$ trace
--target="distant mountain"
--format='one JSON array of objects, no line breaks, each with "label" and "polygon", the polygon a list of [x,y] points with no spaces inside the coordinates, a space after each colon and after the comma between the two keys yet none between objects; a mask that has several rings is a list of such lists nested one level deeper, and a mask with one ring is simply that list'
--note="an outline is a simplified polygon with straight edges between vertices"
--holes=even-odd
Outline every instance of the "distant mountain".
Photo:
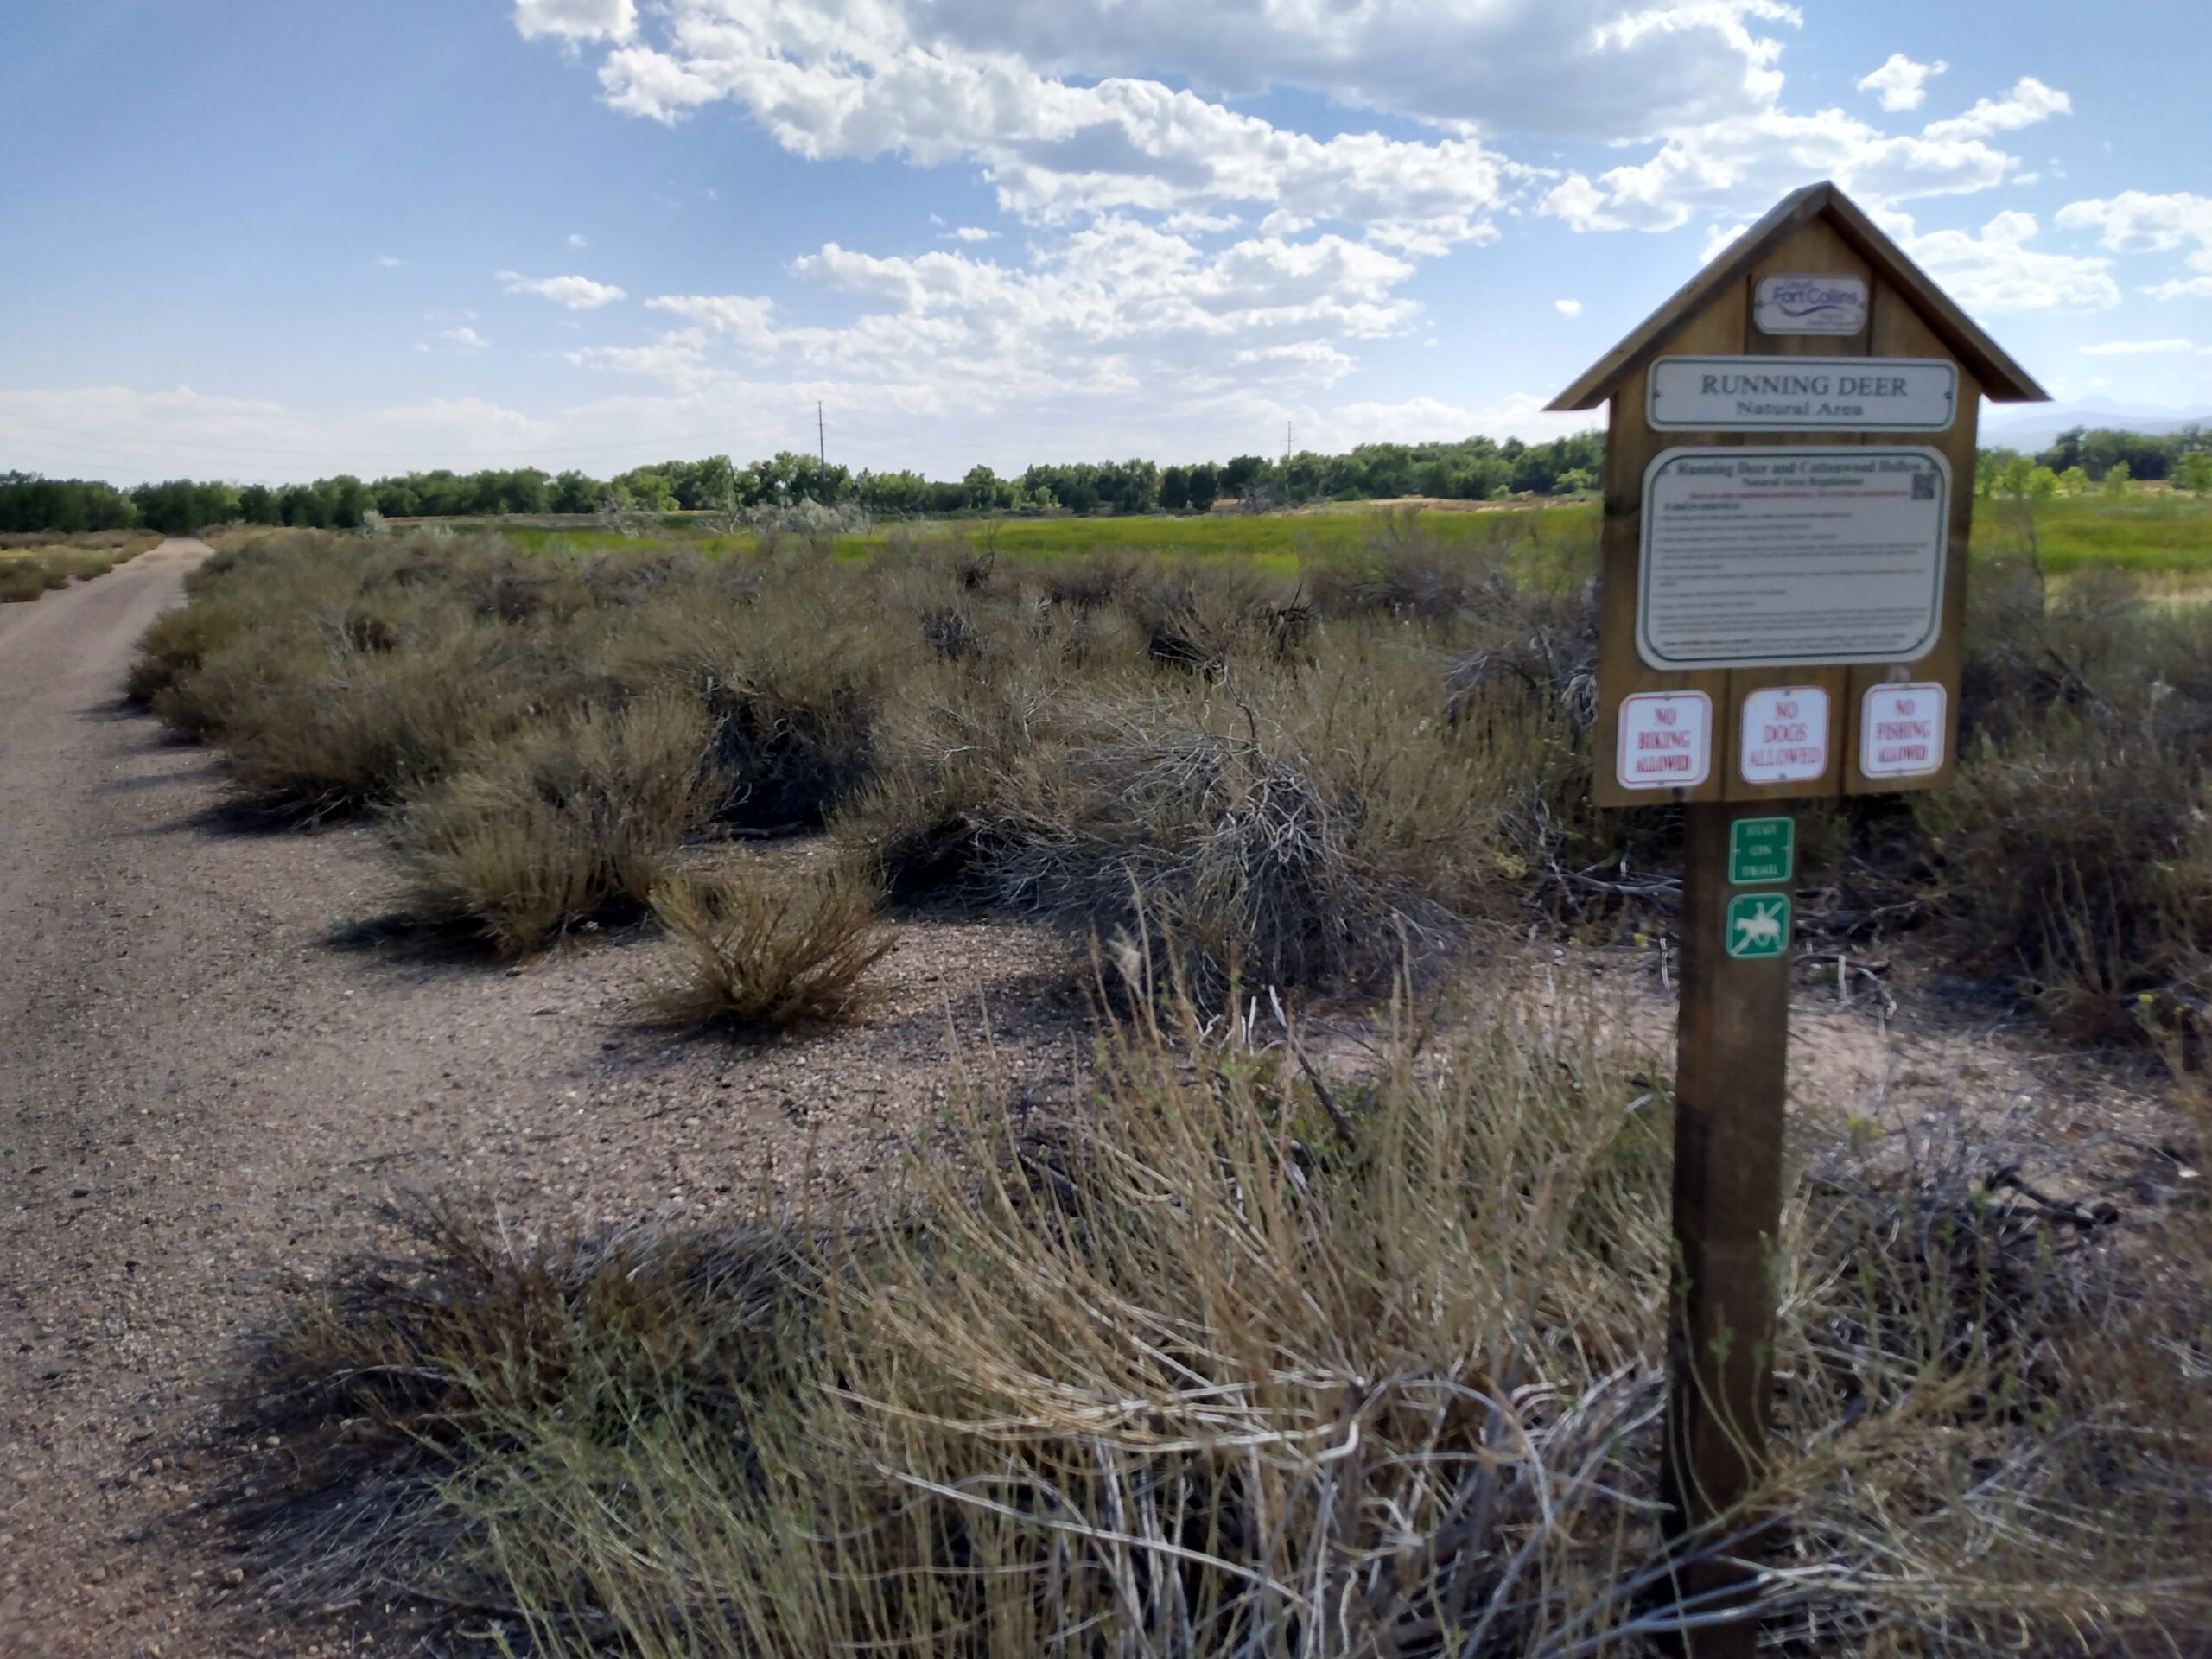
[{"label": "distant mountain", "polygon": [[1978,435],[1984,447],[2008,447],[2027,452],[2048,448],[2064,431],[2076,426],[2112,428],[2150,434],[2169,433],[2191,424],[2212,424],[2212,408],[2177,409],[2154,405],[2119,404],[2106,400],[2090,399],[2073,403],[2027,406],[2016,414],[2006,411],[2001,405],[1986,411]]}]

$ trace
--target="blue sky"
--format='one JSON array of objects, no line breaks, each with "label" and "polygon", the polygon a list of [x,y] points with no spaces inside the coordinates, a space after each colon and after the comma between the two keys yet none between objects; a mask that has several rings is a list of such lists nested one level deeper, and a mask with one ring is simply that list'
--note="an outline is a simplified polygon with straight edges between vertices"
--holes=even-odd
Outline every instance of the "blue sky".
[{"label": "blue sky", "polygon": [[662,456],[812,447],[817,400],[826,405],[834,460],[943,473],[1110,454],[1185,460],[1299,445],[1559,429],[1538,406],[1788,188],[1825,175],[1840,181],[2062,398],[2196,410],[2212,405],[2212,179],[2201,105],[2212,54],[2197,7],[2165,0],[2088,28],[2077,7],[1744,0],[227,0],[187,6],[78,0],[0,9],[0,466],[136,480],[187,473],[251,479],[531,463],[607,473]]}]

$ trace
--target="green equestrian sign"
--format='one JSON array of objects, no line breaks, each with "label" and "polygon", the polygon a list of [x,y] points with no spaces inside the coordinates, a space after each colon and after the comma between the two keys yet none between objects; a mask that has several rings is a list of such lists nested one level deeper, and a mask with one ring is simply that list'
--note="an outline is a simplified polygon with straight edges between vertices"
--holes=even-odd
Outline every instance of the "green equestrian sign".
[{"label": "green equestrian sign", "polygon": [[1737,819],[1731,827],[1729,881],[1732,886],[1787,884],[1794,879],[1794,819],[1786,816]]},{"label": "green equestrian sign", "polygon": [[1792,901],[1788,893],[1749,893],[1732,896],[1726,912],[1726,950],[1730,958],[1740,960],[1768,959],[1783,956],[1789,945],[1792,925]]}]

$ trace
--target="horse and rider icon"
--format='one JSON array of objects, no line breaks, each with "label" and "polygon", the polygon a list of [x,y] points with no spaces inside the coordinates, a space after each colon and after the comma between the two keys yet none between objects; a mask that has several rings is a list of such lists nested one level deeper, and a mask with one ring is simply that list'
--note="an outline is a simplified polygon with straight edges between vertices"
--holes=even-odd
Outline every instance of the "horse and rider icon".
[{"label": "horse and rider icon", "polygon": [[1729,957],[1737,959],[1760,959],[1781,956],[1789,944],[1791,931],[1791,899],[1787,893],[1742,893],[1732,898],[1727,907],[1726,948]]}]

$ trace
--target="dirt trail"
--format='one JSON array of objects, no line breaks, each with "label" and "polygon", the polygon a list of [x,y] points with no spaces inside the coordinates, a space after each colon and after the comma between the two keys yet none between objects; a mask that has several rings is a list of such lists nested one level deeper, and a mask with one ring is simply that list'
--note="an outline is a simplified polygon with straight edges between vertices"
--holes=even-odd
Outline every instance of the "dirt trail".
[{"label": "dirt trail", "polygon": [[[930,1119],[948,1094],[947,1033],[980,1040],[988,999],[994,1050],[1016,1101],[1065,1099],[1086,1042],[1066,948],[1013,922],[916,923],[887,966],[887,1000],[860,1030],[756,1049],[673,1041],[631,1024],[635,984],[658,948],[643,937],[607,938],[517,969],[424,961],[339,942],[345,928],[389,906],[373,831],[359,826],[309,836],[243,833],[221,823],[219,765],[209,752],[174,744],[118,698],[133,643],[205,548],[174,540],[94,582],[0,611],[0,1656],[340,1652],[380,1629],[373,1605],[306,1637],[251,1616],[259,1586],[238,1581],[204,1506],[216,1472],[194,1440],[209,1423],[207,1389],[241,1338],[268,1319],[277,1285],[374,1237],[378,1200],[401,1190],[480,1190],[522,1230],[550,1219],[691,1218],[798,1189],[865,1186],[907,1128]],[[2102,1115],[2083,1071],[1973,1032],[1899,1038],[1808,993],[1795,1025],[1799,1079],[1807,1096],[1835,1107],[1912,1112],[1943,1097],[2039,1098],[2086,1124]]]},{"label": "dirt trail", "polygon": [[[863,1031],[840,1039],[836,1065],[804,1040],[763,1050],[671,1044],[629,1023],[635,985],[653,947],[612,941],[516,970],[416,961],[333,943],[339,930],[388,907],[372,832],[358,827],[312,836],[240,833],[214,817],[221,778],[212,753],[172,743],[118,696],[134,642],[206,548],[175,540],[98,580],[0,611],[0,1656],[204,1655],[232,1650],[238,1587],[199,1510],[213,1472],[190,1438],[206,1422],[206,1386],[237,1340],[266,1317],[274,1285],[372,1236],[378,1199],[403,1189],[481,1188],[517,1218],[684,1217],[791,1186],[810,1156],[836,1180],[866,1179],[899,1127],[941,1100],[947,1009],[976,1007],[976,991],[1055,1007],[1048,951],[1033,934],[1000,925],[948,925],[910,937],[890,961],[890,1000]],[[1069,1074],[1068,1020],[1055,1018],[1012,1052],[1039,1088]],[[251,1651],[302,1651],[271,1635]]]}]

